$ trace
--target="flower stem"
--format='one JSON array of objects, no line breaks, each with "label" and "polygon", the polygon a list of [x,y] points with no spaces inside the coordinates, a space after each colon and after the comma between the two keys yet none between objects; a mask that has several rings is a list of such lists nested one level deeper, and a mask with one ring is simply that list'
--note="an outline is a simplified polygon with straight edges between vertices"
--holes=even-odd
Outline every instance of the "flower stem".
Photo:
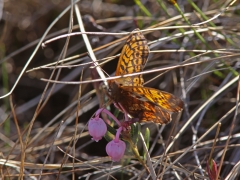
[{"label": "flower stem", "polygon": [[118,125],[120,128],[121,126],[121,124],[118,120],[111,112],[106,109],[102,108],[101,108],[97,110],[96,115],[97,116],[99,116],[101,112],[105,113],[111,117]]},{"label": "flower stem", "polygon": [[131,139],[126,139],[124,140],[128,141],[135,156],[144,167],[149,174],[150,174],[150,170],[149,169],[143,160],[140,156],[139,152],[136,145],[135,145]]}]

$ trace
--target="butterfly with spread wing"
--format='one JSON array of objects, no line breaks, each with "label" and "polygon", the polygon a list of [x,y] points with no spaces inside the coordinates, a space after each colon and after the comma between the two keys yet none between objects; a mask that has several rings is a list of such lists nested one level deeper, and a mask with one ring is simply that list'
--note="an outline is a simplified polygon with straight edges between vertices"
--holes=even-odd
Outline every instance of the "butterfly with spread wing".
[{"label": "butterfly with spread wing", "polygon": [[[127,77],[122,77],[118,79],[108,81],[109,85],[109,95],[111,99],[119,109],[129,114],[132,118],[136,118],[140,122],[152,122],[162,124],[168,124],[171,120],[171,114],[176,112],[180,112],[183,108],[183,103],[181,99],[167,92],[162,91],[152,88],[143,86],[144,81],[141,74]],[[149,53],[149,48],[146,40],[142,33],[136,28],[128,37],[124,46],[121,53],[118,63],[116,71],[116,76],[119,76],[139,72],[143,71],[143,69],[147,61]]]}]

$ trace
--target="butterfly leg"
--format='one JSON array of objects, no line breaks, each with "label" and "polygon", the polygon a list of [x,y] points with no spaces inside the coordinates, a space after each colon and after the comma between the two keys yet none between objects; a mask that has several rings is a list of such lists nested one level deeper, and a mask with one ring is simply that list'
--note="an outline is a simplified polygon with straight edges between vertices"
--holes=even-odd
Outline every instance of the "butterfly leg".
[{"label": "butterfly leg", "polygon": [[114,106],[121,111],[122,111],[121,107],[118,106],[118,103],[114,103]]},{"label": "butterfly leg", "polygon": [[122,107],[121,103],[114,103],[114,106],[122,112],[123,112],[125,117],[125,121],[129,121],[128,113],[127,112],[123,106]]},{"label": "butterfly leg", "polygon": [[118,103],[121,109],[124,114],[125,117],[125,121],[129,121],[131,119],[129,119],[127,111],[125,109],[121,104],[122,103]]}]

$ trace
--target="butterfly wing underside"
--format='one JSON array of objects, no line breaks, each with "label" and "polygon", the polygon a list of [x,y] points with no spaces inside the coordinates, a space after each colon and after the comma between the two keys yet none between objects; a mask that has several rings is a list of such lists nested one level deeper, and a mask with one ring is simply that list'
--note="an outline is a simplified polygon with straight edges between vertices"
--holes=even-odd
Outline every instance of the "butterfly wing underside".
[{"label": "butterfly wing underside", "polygon": [[[145,38],[141,32],[132,33],[135,31],[139,31],[139,29],[135,29],[130,35],[127,39],[125,44],[122,50],[118,63],[116,71],[116,76],[119,76],[134,73],[143,71],[143,69],[147,61],[149,53],[149,49]],[[136,75],[134,76],[117,79],[118,84],[120,84],[124,86],[142,86],[144,82],[142,75]]]}]

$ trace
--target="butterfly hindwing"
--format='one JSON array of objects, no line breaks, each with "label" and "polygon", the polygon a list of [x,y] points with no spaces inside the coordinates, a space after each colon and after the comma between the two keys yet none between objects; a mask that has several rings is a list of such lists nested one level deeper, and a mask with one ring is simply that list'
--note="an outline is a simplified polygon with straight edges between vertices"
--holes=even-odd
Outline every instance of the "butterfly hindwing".
[{"label": "butterfly hindwing", "polygon": [[[129,74],[143,71],[143,67],[144,68],[148,58],[149,53],[149,49],[147,43],[147,41],[141,32],[137,32],[135,33],[131,33],[129,37],[128,37],[124,46],[121,53],[118,63],[116,71],[116,76]],[[125,77],[123,81],[119,80],[124,86],[130,85],[135,86],[141,86],[144,82],[142,75],[135,75],[137,76]],[[136,31],[139,31],[139,29],[136,29],[132,32]]]}]

